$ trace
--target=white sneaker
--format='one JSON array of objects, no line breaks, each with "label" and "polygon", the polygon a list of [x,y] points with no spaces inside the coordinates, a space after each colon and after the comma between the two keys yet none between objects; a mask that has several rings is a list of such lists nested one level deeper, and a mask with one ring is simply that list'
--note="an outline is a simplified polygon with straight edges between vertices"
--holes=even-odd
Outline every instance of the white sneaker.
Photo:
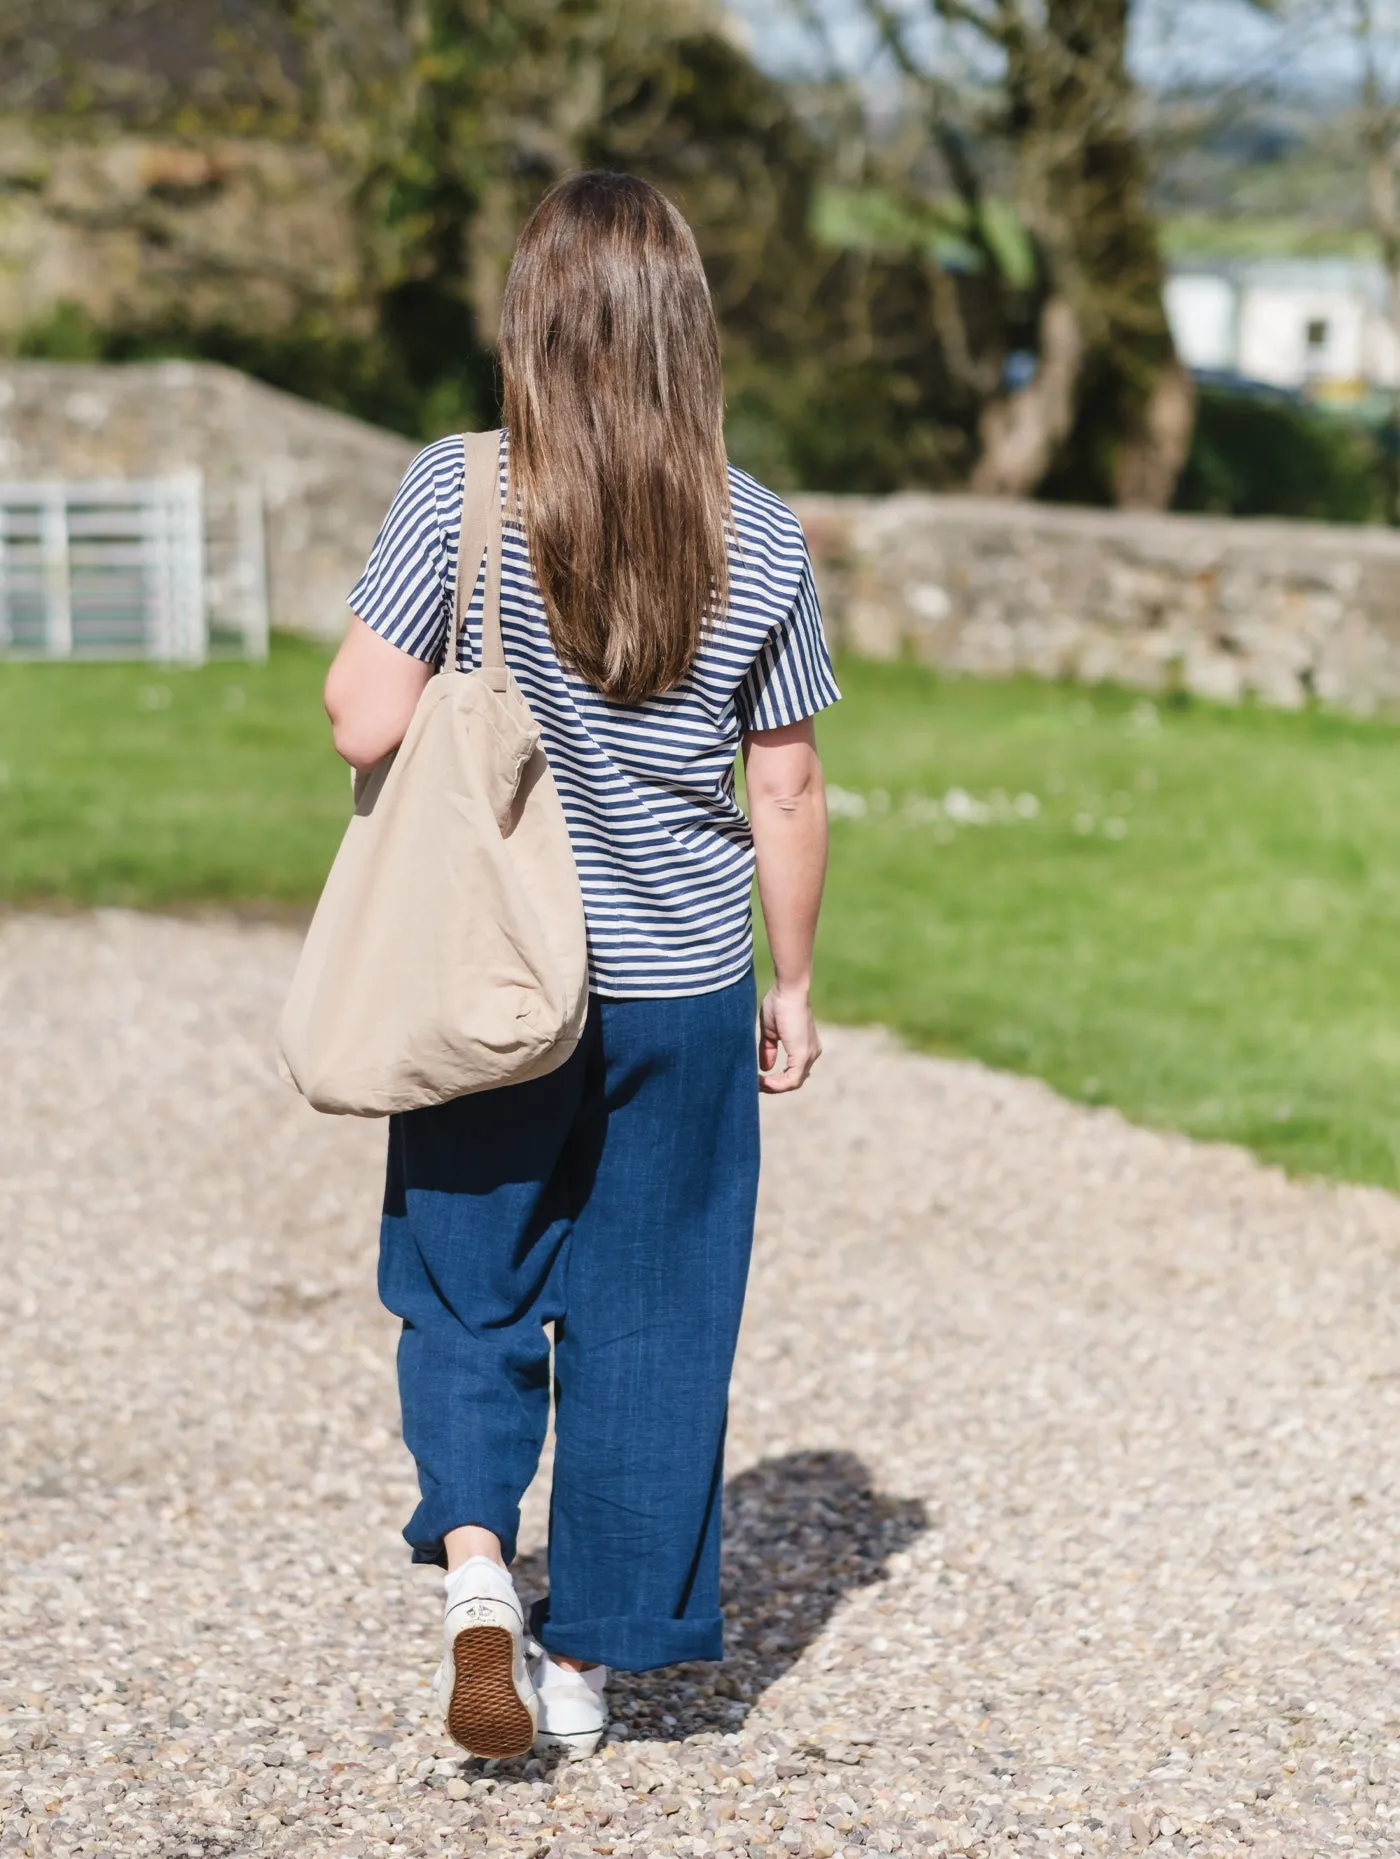
[{"label": "white sneaker", "polygon": [[434,1681],[434,1694],[450,1737],[470,1754],[491,1759],[525,1754],[531,1747],[539,1718],[535,1692],[526,1663],[523,1612],[509,1573],[489,1558],[474,1556],[445,1578],[444,1656]]},{"label": "white sneaker", "polygon": [[605,1692],[610,1669],[600,1664],[581,1672],[557,1664],[542,1650],[532,1668],[538,1706],[538,1726],[534,1744],[535,1751],[586,1757],[595,1751],[608,1721]]}]

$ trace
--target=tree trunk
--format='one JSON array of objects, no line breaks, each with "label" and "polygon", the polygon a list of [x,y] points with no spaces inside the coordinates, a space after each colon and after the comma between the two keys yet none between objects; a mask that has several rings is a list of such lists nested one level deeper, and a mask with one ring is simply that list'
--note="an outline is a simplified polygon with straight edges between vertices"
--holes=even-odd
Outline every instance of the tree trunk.
[{"label": "tree trunk", "polygon": [[[1369,216],[1387,283],[1387,312],[1392,329],[1400,338],[1400,100],[1384,86],[1377,45],[1377,21],[1372,0],[1355,0],[1353,27],[1362,67],[1361,102],[1362,141],[1367,156]],[[1400,389],[1392,388],[1384,451],[1385,519],[1391,526],[1400,526]]]},{"label": "tree trunk", "polygon": [[1189,373],[1174,356],[1172,362],[1161,370],[1143,408],[1136,428],[1120,438],[1114,462],[1114,500],[1122,509],[1166,509],[1169,505],[1189,451],[1195,420],[1195,385]]},{"label": "tree trunk", "polygon": [[1039,365],[1034,378],[1016,393],[993,400],[984,411],[980,423],[981,452],[969,485],[974,492],[988,496],[1027,497],[1040,485],[1074,426],[1077,395],[1085,351],[1076,316],[1063,297],[1050,297],[1041,312]]},{"label": "tree trunk", "polygon": [[[1045,258],[1051,293],[1068,305],[1082,345],[1071,416],[1035,485],[1056,496],[1152,508],[1167,506],[1190,445],[1195,392],[1175,353],[1164,305],[1165,269],[1148,195],[1145,165],[1135,122],[1135,90],[1125,62],[1129,0],[1046,0],[1043,22],[1031,27],[1018,8],[1004,8],[1010,131],[1018,150],[1023,212]],[[1017,401],[1056,401],[1064,360],[1047,348],[1038,375],[986,422],[993,436],[1018,422]]]}]

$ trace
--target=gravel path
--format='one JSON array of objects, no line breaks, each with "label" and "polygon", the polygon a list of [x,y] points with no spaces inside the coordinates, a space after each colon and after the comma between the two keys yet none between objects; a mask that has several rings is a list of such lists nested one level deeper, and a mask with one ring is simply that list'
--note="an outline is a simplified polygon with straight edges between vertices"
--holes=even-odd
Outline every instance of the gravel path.
[{"label": "gravel path", "polygon": [[[906,1054],[877,1033],[836,1032],[811,1091],[767,1109],[767,1168],[756,1272],[732,1409],[728,1664],[617,1682],[615,1737],[596,1760],[555,1768],[463,1762],[430,1719],[427,1694],[439,1593],[398,1544],[412,1483],[396,1431],[392,1326],[372,1295],[381,1129],[313,1116],[271,1076],[267,1035],[294,945],[281,929],[106,915],[0,920],[0,1230],[3,1234],[4,1650],[0,1660],[0,1850],[7,1854],[587,1854],[1092,1853],[1130,1849],[1361,1855],[1400,1852],[1400,1204],[1380,1192],[1293,1184],[1233,1150],[1198,1147],[1062,1103],[1036,1083]],[[540,1585],[541,1502],[529,1506],[523,1586]]]}]

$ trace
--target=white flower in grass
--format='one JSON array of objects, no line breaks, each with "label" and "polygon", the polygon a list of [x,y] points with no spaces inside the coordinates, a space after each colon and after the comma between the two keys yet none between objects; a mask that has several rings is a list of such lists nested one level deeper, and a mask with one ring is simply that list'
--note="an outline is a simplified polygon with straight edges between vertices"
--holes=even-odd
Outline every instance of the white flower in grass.
[{"label": "white flower in grass", "polygon": [[943,795],[942,806],[948,818],[958,824],[979,825],[988,823],[993,816],[991,808],[960,787],[952,787]]},{"label": "white flower in grass", "polygon": [[827,808],[830,816],[837,819],[864,819],[869,811],[869,805],[864,795],[833,784],[826,787]]},{"label": "white flower in grass", "polygon": [[[920,794],[906,794],[898,806],[897,816],[904,824],[931,827],[937,843],[946,843],[954,837],[956,827],[1021,824],[1040,817],[1041,803],[1035,795],[1024,791],[1013,798],[1003,789],[995,789],[985,801],[961,787],[953,787],[940,799]],[[882,788],[872,789],[868,795],[833,784],[827,787],[828,812],[833,819],[862,820],[896,811],[890,792]]]}]

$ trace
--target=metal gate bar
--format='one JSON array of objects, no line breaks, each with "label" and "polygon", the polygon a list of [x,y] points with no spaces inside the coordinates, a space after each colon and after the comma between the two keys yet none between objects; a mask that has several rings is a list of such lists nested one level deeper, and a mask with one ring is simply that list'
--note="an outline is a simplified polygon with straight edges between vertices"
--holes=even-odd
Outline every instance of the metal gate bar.
[{"label": "metal gate bar", "polygon": [[205,587],[203,486],[198,472],[157,479],[0,483],[0,649],[9,655],[58,658],[143,657],[174,663],[201,663],[209,653]]}]

